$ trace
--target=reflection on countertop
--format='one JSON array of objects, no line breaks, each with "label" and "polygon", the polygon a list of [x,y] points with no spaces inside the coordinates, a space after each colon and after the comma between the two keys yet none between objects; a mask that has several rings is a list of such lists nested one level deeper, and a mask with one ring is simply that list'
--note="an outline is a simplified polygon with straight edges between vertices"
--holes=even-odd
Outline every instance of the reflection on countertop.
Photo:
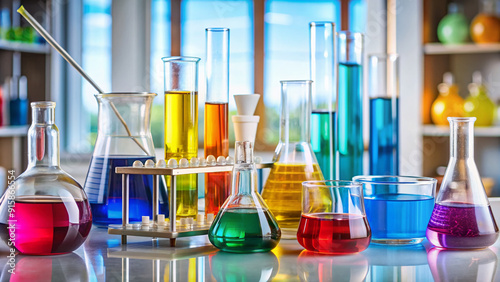
[{"label": "reflection on countertop", "polygon": [[323,255],[306,251],[294,240],[282,240],[276,249],[269,253],[237,254],[220,252],[210,244],[206,236],[178,239],[176,248],[171,248],[167,239],[154,240],[137,237],[129,237],[129,244],[121,246],[119,235],[108,235],[105,229],[94,228],[91,233],[87,242],[74,253],[56,256],[30,256],[16,255],[15,275],[10,274],[8,260],[9,251],[5,245],[0,246],[0,262],[4,265],[0,281],[61,281],[271,281],[454,281],[500,281],[497,261],[500,245],[499,241],[489,249],[469,251],[453,251],[434,248],[426,240],[421,244],[410,246],[398,246],[390,247],[372,244],[362,253],[341,256]]}]

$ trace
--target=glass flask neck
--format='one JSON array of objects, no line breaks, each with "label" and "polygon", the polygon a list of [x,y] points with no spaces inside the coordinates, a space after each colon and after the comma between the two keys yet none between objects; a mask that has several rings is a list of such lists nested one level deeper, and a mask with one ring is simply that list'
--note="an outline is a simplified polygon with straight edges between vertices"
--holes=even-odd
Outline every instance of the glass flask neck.
[{"label": "glass flask neck", "polygon": [[59,132],[57,127],[54,122],[55,118],[55,102],[36,102],[31,103],[32,109],[32,123],[28,133],[28,153],[29,163],[28,168],[39,167],[59,167],[60,163],[59,150]]},{"label": "glass flask neck", "polygon": [[257,192],[257,175],[254,162],[253,161],[253,151],[252,142],[248,141],[235,141],[235,162],[233,170],[233,178],[232,193],[233,195],[240,194],[251,194]]},{"label": "glass flask neck", "polygon": [[280,143],[288,144],[289,143],[310,142],[310,116],[312,111],[311,104],[311,89],[312,81],[308,80],[302,81],[281,81],[281,89],[282,93],[281,106],[281,114],[280,119],[281,123],[280,130]]},{"label": "glass flask neck", "polygon": [[460,118],[450,117],[448,119],[450,123],[450,157],[457,159],[469,159],[474,157],[474,122],[477,118]]}]

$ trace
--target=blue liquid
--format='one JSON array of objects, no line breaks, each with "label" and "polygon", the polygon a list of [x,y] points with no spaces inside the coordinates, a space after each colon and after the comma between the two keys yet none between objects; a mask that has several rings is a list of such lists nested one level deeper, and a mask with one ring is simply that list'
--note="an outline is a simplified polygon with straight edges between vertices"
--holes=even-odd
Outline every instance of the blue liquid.
[{"label": "blue liquid", "polygon": [[399,120],[399,113],[398,98],[393,99],[389,98],[375,98],[370,100],[370,144],[369,148],[370,170],[369,168],[370,175],[399,175],[399,150],[398,146],[399,142],[399,132],[398,128]]},{"label": "blue liquid", "polygon": [[335,135],[335,119],[336,113],[328,111],[313,111],[311,118],[311,144],[321,170],[325,179],[335,179],[335,160],[334,141],[336,140]]},{"label": "blue liquid", "polygon": [[363,174],[363,154],[364,148],[363,141],[362,118],[362,66],[357,64],[347,63],[339,63],[339,70],[338,116],[337,134],[338,142],[337,147],[339,162],[339,175],[338,179],[350,180],[352,177]]},{"label": "blue liquid", "polygon": [[372,231],[372,239],[400,239],[425,238],[426,229],[432,213],[434,205],[434,198],[429,196],[405,194],[382,194],[378,195],[365,197],[364,202],[368,221]]},{"label": "blue liquid", "polygon": [[[108,224],[122,224],[122,175],[114,173],[116,167],[131,166],[136,159],[144,163],[149,159],[154,160],[154,157],[135,156],[108,156],[106,157],[98,157],[92,158],[90,167],[87,176],[84,189],[88,196],[91,208],[94,226],[107,227]],[[152,217],[152,195],[153,175],[130,175],[129,186],[129,222],[141,221],[143,216],[148,216]],[[161,200],[167,198],[164,187],[160,184],[160,206],[159,213],[168,216],[168,207],[167,203],[162,203]]]},{"label": "blue liquid", "polygon": [[10,125],[24,125],[28,124],[28,101],[27,99],[23,99],[15,98],[17,99],[10,100],[9,105],[10,109],[9,114],[10,112]]}]

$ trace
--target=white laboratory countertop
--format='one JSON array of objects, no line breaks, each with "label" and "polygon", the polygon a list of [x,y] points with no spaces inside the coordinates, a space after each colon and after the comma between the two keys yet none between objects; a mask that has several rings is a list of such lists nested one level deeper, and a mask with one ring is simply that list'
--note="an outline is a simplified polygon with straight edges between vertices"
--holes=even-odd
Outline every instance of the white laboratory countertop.
[{"label": "white laboratory countertop", "polygon": [[[28,256],[16,255],[15,275],[9,273],[10,266],[6,264],[9,253],[6,245],[0,246],[0,263],[3,267],[0,281],[13,281],[270,281],[447,281],[500,281],[500,275],[498,259],[500,252],[500,240],[485,250],[463,251],[440,250],[435,248],[426,240],[421,244],[403,247],[399,246],[391,247],[371,244],[367,250],[358,254],[338,256],[328,255],[320,255],[303,250],[296,240],[281,240],[277,248],[268,253],[242,254],[235,254],[220,252],[210,244],[206,236],[178,239],[176,248],[171,248],[167,239],[153,240],[143,237],[128,237],[129,244],[120,245],[120,236],[107,234],[107,230],[94,227],[84,245],[71,254],[52,256]],[[496,218],[500,218],[500,197],[490,200]]]}]

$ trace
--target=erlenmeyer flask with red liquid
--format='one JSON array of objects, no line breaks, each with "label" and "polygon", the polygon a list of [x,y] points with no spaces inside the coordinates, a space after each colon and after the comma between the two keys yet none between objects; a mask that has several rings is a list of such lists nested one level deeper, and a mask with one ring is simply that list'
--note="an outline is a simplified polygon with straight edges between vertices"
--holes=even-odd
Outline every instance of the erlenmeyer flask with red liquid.
[{"label": "erlenmeyer flask with red liquid", "polygon": [[426,231],[426,237],[435,246],[444,248],[461,249],[478,249],[485,248],[495,243],[499,234],[499,230],[495,221],[490,205],[474,160],[473,129],[475,117],[465,118],[449,117],[450,127],[450,160],[437,197],[433,212]]},{"label": "erlenmeyer flask with red liquid", "polygon": [[60,168],[59,149],[59,132],[54,122],[55,102],[33,102],[32,107],[32,124],[28,132],[28,148],[29,164],[27,170],[20,175],[9,187],[0,200],[0,236],[10,248],[14,247],[21,253],[31,255],[51,255],[69,253],[75,250],[83,244],[89,234],[92,223],[91,209],[86,194],[80,185],[69,175]]}]

